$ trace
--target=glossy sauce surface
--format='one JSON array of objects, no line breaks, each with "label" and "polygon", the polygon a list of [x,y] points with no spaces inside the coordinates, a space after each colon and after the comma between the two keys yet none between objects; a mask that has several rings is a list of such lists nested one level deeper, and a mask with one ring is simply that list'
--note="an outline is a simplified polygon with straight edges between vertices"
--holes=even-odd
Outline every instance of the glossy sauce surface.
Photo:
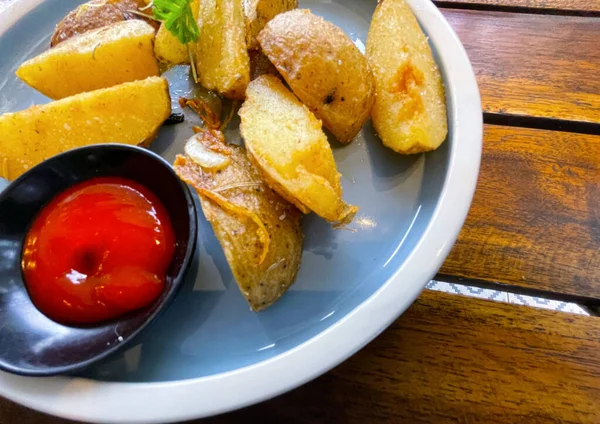
[{"label": "glossy sauce surface", "polygon": [[53,320],[67,324],[88,324],[108,320],[149,305],[160,296],[165,287],[166,273],[174,255],[175,241],[169,217],[164,207],[152,193],[140,184],[121,178],[95,178],[72,187],[61,193],[43,208],[28,232],[23,249],[22,267],[29,294],[38,309]]}]

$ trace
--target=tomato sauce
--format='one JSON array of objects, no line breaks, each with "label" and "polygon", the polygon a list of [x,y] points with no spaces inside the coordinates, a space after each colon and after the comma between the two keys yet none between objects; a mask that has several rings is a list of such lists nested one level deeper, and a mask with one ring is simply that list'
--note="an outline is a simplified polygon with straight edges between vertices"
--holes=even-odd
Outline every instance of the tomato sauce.
[{"label": "tomato sauce", "polygon": [[165,287],[166,274],[174,255],[175,240],[169,216],[156,196],[140,184],[121,178],[95,178],[76,185],[60,194],[44,207],[33,223],[26,237],[22,258],[23,275],[31,298],[40,311],[55,321],[67,324],[90,324],[115,318],[128,312],[147,306],[159,297]]}]

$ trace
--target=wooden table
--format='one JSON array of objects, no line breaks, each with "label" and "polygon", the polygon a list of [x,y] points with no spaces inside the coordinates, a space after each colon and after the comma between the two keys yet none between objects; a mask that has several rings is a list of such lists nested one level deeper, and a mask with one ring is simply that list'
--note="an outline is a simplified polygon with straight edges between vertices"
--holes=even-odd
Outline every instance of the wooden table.
[{"label": "wooden table", "polygon": [[[468,221],[437,279],[581,303],[594,310],[600,305],[600,0],[449,0],[436,2],[463,42],[473,64],[481,90],[485,122],[484,148],[480,180]],[[318,423],[322,422],[493,423],[600,423],[600,319],[427,291],[399,320],[361,352],[314,382],[269,402],[208,421],[216,423],[263,421]],[[0,424],[18,423],[55,424],[67,423],[0,400]]]}]

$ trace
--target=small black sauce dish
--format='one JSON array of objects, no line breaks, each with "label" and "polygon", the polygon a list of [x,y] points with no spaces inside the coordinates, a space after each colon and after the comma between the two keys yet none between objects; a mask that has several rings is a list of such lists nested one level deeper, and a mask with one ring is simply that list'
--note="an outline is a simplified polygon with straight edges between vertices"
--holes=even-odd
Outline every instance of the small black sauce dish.
[{"label": "small black sauce dish", "polygon": [[[71,150],[47,160],[24,174],[0,192],[0,369],[20,375],[35,376],[48,376],[78,371],[118,350],[146,327],[172,301],[181,285],[195,249],[197,234],[197,215],[191,194],[187,186],[177,176],[167,161],[143,148],[117,144],[102,144]],[[177,245],[174,258],[167,275],[166,288],[160,297],[149,307],[133,312],[111,321],[84,327],[66,326],[53,321],[40,312],[31,301],[22,277],[21,262],[23,242],[30,225],[43,206],[58,194],[74,184],[96,177],[105,176],[123,177],[138,182],[146,187],[158,197],[170,215]]]}]

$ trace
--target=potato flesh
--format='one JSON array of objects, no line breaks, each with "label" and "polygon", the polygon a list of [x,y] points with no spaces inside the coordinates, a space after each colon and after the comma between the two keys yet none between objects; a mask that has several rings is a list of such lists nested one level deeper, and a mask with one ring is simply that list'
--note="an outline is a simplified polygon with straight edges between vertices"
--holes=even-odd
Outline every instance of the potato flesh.
[{"label": "potato flesh", "polygon": [[42,161],[62,152],[75,148],[95,144],[113,142],[134,145],[147,145],[152,141],[160,127],[171,113],[171,104],[166,80],[158,77],[151,77],[145,80],[127,83],[113,87],[77,95],[40,106],[35,106],[19,112],[0,115],[0,177],[14,179]]},{"label": "potato flesh", "polygon": [[[186,64],[190,64],[190,56],[188,46],[183,44],[167,29],[163,23],[160,27],[156,36],[154,48],[155,55],[159,61],[168,65]],[[199,0],[192,0],[190,6],[195,19],[197,19],[199,10]]]},{"label": "potato flesh", "polygon": [[265,75],[251,82],[246,93],[247,98],[239,112],[241,119],[240,129],[250,156],[253,161],[261,170],[265,179],[273,189],[305,213],[312,211],[333,223],[347,224],[359,209],[343,202],[340,180],[330,145],[321,127],[321,123],[283,84],[276,76]]},{"label": "potato flesh", "polygon": [[[270,189],[247,158],[244,148],[231,145],[231,164],[218,172],[203,168],[186,156],[178,156],[174,165],[174,169],[180,177],[198,190],[203,211],[223,249],[237,284],[253,310],[260,311],[272,305],[289,287],[295,280],[301,261],[303,238],[299,211]],[[268,231],[270,240],[267,254],[262,263],[258,263],[263,247],[257,234],[258,227],[255,222],[247,217],[233,212],[207,196],[203,195],[206,191],[219,195],[226,201],[257,215]]]},{"label": "potato flesh", "polygon": [[279,14],[298,8],[298,0],[243,0],[246,29],[246,40],[248,49],[253,50],[261,49],[257,37],[259,33],[269,21]]},{"label": "potato flesh", "polygon": [[196,45],[195,60],[200,83],[207,89],[216,91],[231,99],[243,99],[246,88],[250,79],[250,66],[248,52],[246,47],[244,18],[241,0],[200,0],[198,23],[200,35]]},{"label": "potato flesh", "polygon": [[106,27],[90,31],[65,41],[53,48],[23,63],[15,73],[26,83],[52,99],[59,99],[77,94],[159,75],[159,68],[153,51],[154,29],[145,22],[138,20],[131,20],[116,23]]},{"label": "potato flesh", "polygon": [[264,30],[259,34],[258,39],[264,52],[282,75],[294,93],[323,123],[341,143],[350,143],[358,133],[369,116],[374,99],[374,87],[373,78],[366,59],[348,36],[338,27],[313,14],[308,10],[299,9],[278,15],[266,25]]},{"label": "potato flesh", "polygon": [[379,4],[375,12],[368,35],[367,48],[367,57],[372,68],[376,83],[376,99],[372,112],[373,124],[384,145],[402,154],[412,154],[433,150],[439,147],[447,135],[447,117],[444,90],[439,70],[433,58],[427,40],[409,6],[402,0],[385,0]]}]

